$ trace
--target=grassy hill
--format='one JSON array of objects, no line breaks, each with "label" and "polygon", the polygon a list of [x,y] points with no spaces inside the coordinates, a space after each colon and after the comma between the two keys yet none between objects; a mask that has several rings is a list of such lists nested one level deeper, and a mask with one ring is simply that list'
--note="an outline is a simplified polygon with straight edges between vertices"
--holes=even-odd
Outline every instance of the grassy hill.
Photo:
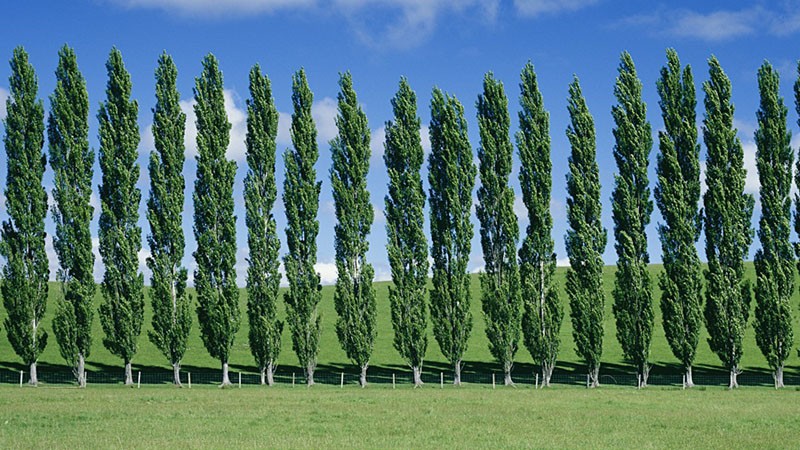
[{"label": "grassy hill", "polygon": [[[378,311],[378,334],[369,374],[396,372],[401,373],[410,372],[392,346],[393,333],[388,300],[388,282],[376,283]],[[337,340],[334,326],[336,315],[333,304],[333,286],[325,286],[323,290],[320,308],[322,315],[322,333],[318,372],[357,372],[347,359]],[[480,301],[479,279],[476,274],[472,279],[472,308],[474,325],[465,359],[465,374],[502,372],[489,353]],[[604,284],[606,291],[605,335],[602,374],[609,375],[634,373],[633,368],[623,359],[620,346],[616,338],[614,319],[611,310],[614,266],[607,266],[604,271]],[[651,375],[682,373],[665,340],[658,303],[661,295],[657,287],[658,274],[663,270],[660,265],[651,265],[650,270],[654,286],[654,299],[656,323],[652,344],[651,361],[654,365]],[[561,300],[565,306],[565,318],[561,333],[561,351],[555,375],[568,373],[585,374],[585,369],[574,350],[567,297],[563,290],[566,268],[558,268],[555,281],[562,287]],[[144,331],[139,341],[139,351],[133,361],[134,370],[141,370],[145,373],[169,369],[167,361],[145,336],[151,322],[148,298]],[[247,344],[246,291],[241,289],[242,326],[236,338],[230,362],[233,372],[255,373],[256,369]],[[67,371],[52,332],[51,322],[55,309],[53,302],[60,293],[59,285],[53,283],[50,290],[50,302],[44,324],[50,335],[48,345],[40,360],[40,372],[55,371]],[[97,315],[94,321],[94,343],[87,364],[87,371],[116,372],[122,373],[122,362],[107,351],[102,344],[103,333]],[[197,372],[219,370],[219,363],[209,356],[201,342],[195,316],[187,352],[183,364],[185,370]],[[742,366],[745,372],[768,373],[768,367],[755,342],[751,318],[746,335]],[[695,374],[723,374],[718,358],[710,351],[704,333],[701,337],[696,362]],[[449,373],[451,369],[439,350],[429,326],[429,344],[424,370],[432,377],[442,371]],[[284,330],[278,373],[289,377],[293,371],[299,376],[303,373],[292,350],[288,330]],[[0,333],[0,369],[27,370],[10,347],[4,329]],[[518,376],[529,375],[535,370],[530,356],[524,347],[518,352],[514,372]],[[800,366],[800,357],[794,352],[787,362],[787,376],[796,375]],[[800,295],[796,294],[793,300],[795,331],[800,334],[798,307]],[[747,277],[754,279],[753,264],[747,264]],[[285,316],[282,298],[279,304],[279,317]],[[95,308],[102,300],[99,291],[95,299]]]}]

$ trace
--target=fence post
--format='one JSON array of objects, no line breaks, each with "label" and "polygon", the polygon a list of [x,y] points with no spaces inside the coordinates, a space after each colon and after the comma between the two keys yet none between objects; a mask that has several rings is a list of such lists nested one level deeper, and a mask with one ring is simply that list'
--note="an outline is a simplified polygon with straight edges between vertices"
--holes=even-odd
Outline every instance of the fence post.
[{"label": "fence post", "polygon": [[238,374],[238,388],[241,388],[241,383],[242,375],[240,371]]},{"label": "fence post", "polygon": [[24,373],[21,369],[20,372],[20,381],[19,383],[21,388],[23,385],[23,379]]},{"label": "fence post", "polygon": [[340,388],[343,388],[344,382],[344,372],[341,372],[340,377]]},{"label": "fence post", "polygon": [[187,372],[188,386],[189,389],[191,389],[191,372]]},{"label": "fence post", "polygon": [[586,388],[588,389],[590,386],[590,376],[591,375],[587,374],[586,379]]},{"label": "fence post", "polygon": [[539,375],[537,372],[535,375],[535,386],[537,390],[539,387]]},{"label": "fence post", "polygon": [[686,374],[684,374],[682,378],[682,389],[685,390],[686,386]]},{"label": "fence post", "polygon": [[84,383],[87,384],[88,384],[88,380],[87,373],[84,369],[84,374],[83,379],[84,377]]},{"label": "fence post", "polygon": [[294,388],[295,384],[295,372],[293,372],[292,375],[292,385]]},{"label": "fence post", "polygon": [[137,389],[140,389],[141,379],[141,369],[138,373],[137,385]]},{"label": "fence post", "polygon": [[395,388],[395,374],[393,371],[392,376],[392,386],[394,390]]},{"label": "fence post", "polygon": [[639,373],[637,376],[637,389],[641,389],[641,376]]},{"label": "fence post", "polygon": [[440,388],[444,389],[443,388],[444,386],[443,373],[443,372],[440,372]]},{"label": "fence post", "polygon": [[495,375],[496,374],[492,373],[492,388],[495,389]]}]

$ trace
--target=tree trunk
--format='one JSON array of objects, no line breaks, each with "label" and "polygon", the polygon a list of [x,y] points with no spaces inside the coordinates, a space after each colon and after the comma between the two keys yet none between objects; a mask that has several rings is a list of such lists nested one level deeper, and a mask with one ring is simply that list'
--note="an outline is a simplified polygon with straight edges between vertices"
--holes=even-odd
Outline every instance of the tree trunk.
[{"label": "tree trunk", "polygon": [[173,363],[173,381],[174,385],[178,387],[182,387],[182,384],[180,378],[180,363]]},{"label": "tree trunk", "polygon": [[80,388],[86,388],[85,369],[85,359],[83,353],[79,353],[77,370],[77,374],[78,384]]},{"label": "tree trunk", "polygon": [[738,383],[737,378],[739,372],[737,367],[735,365],[730,371],[730,376],[729,389],[733,389],[738,387]]},{"label": "tree trunk", "polygon": [[639,372],[638,376],[640,381],[639,388],[643,388],[647,387],[647,383],[649,376],[650,369],[649,364],[645,363],[639,368]]},{"label": "tree trunk", "polygon": [[550,382],[554,368],[554,365],[552,365],[548,362],[543,362],[541,369],[542,369],[542,384],[541,382],[542,387],[550,387]]},{"label": "tree trunk", "polygon": [[514,383],[512,379],[511,370],[512,368],[510,363],[507,367],[504,367],[504,385],[507,386],[514,386]]},{"label": "tree trunk", "polygon": [[600,386],[599,379],[599,372],[600,366],[598,365],[591,368],[589,374],[590,381],[589,386],[591,388],[595,388]]},{"label": "tree trunk", "polygon": [[267,368],[265,367],[261,367],[260,370],[260,383],[261,385],[265,385],[266,383],[266,374]]},{"label": "tree trunk", "polygon": [[412,366],[412,370],[413,376],[414,387],[421,387],[423,383],[421,377],[421,372],[422,368],[419,366]]},{"label": "tree trunk", "polygon": [[689,366],[686,368],[685,377],[685,386],[688,388],[694,387],[694,385],[692,375],[692,368],[693,367]]},{"label": "tree trunk", "polygon": [[[275,366],[270,362],[267,366],[266,370],[267,384],[269,386],[273,386],[274,384],[274,374]],[[263,378],[262,380],[262,385],[263,383]]]},{"label": "tree trunk", "polygon": [[361,367],[359,382],[359,383],[362,388],[366,387],[367,383],[367,373],[368,365],[366,364]]},{"label": "tree trunk", "polygon": [[775,380],[775,384],[776,388],[782,388],[786,386],[784,386],[783,375],[784,369],[783,365],[779,365],[775,370],[773,375]]},{"label": "tree trunk", "polygon": [[307,386],[311,386],[315,384],[314,381],[314,375],[315,365],[310,363],[309,363],[306,368],[306,376]]},{"label": "tree trunk", "polygon": [[458,360],[454,365],[454,378],[453,385],[458,386],[462,385],[461,384],[461,360]]},{"label": "tree trunk", "polygon": [[222,366],[222,382],[220,386],[220,387],[224,387],[231,386],[231,383],[229,377],[228,363],[223,361]]},{"label": "tree trunk", "polygon": [[30,379],[28,384],[32,386],[37,386],[38,384],[37,368],[37,364],[35,361],[30,364]]},{"label": "tree trunk", "polygon": [[132,370],[132,366],[130,361],[126,361],[125,364],[125,380],[124,384],[127,386],[131,386],[135,383],[133,383]]}]

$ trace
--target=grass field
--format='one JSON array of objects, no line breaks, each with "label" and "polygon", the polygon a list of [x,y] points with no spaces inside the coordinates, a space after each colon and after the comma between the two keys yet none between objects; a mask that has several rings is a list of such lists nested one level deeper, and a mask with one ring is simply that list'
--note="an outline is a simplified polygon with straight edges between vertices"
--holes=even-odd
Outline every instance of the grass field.
[{"label": "grass field", "polygon": [[164,386],[142,386],[141,390],[112,386],[95,386],[88,389],[0,387],[0,446],[7,448],[313,448],[447,448],[522,448],[788,448],[796,445],[800,394],[795,388],[778,391],[761,388],[743,388],[733,392],[718,388],[702,388],[683,391],[671,388],[604,388],[593,390],[559,387],[536,391],[530,388],[436,388],[428,386],[421,389],[375,387],[366,389],[319,386],[312,388],[283,386],[272,388],[250,387],[222,390],[209,386],[180,390]]},{"label": "grass field", "polygon": [[[369,373],[388,372],[410,372],[392,346],[392,330],[387,293],[388,283],[377,283],[378,335]],[[322,314],[322,333],[319,360],[319,372],[357,372],[347,359],[336,338],[334,324],[337,317],[333,307],[333,286],[325,286],[320,307]],[[479,281],[477,276],[472,277],[472,307],[474,326],[465,358],[465,374],[500,372],[499,366],[494,363],[488,349],[480,303]],[[620,346],[616,338],[613,315],[611,311],[614,267],[605,268],[604,285],[607,290],[603,363],[601,374],[633,373],[633,369],[622,357]],[[658,304],[660,293],[657,288],[657,277],[662,267],[653,264],[651,271],[653,281],[656,322],[652,347],[653,374],[680,373],[677,361],[672,355],[664,336]],[[565,306],[565,318],[561,333],[561,351],[556,373],[585,373],[585,369],[575,353],[566,295],[562,291],[561,300]],[[147,300],[145,331],[139,339],[140,349],[133,361],[134,370],[147,372],[169,370],[167,360],[147,339],[146,330],[150,328],[149,300]],[[97,315],[94,324],[94,341],[87,367],[88,371],[119,372],[122,379],[122,362],[107,351],[102,344],[102,330]],[[241,303],[242,313],[242,326],[236,338],[230,363],[233,370],[251,373],[257,372],[247,345],[246,294],[242,289]],[[55,309],[52,301],[60,294],[58,286],[53,284],[50,291],[50,304],[43,324],[50,334],[49,344],[40,360],[40,372],[68,370],[59,354],[57,344],[51,331],[51,322]],[[187,353],[182,365],[187,371],[219,370],[219,363],[208,355],[200,339],[195,317]],[[743,369],[747,372],[768,373],[765,360],[755,344],[751,318],[745,338],[746,345],[742,362]],[[723,374],[718,359],[709,349],[705,334],[701,337],[696,363],[696,374]],[[278,374],[302,373],[293,354],[288,330],[284,330]],[[451,371],[439,350],[431,331],[425,367],[430,375]],[[27,370],[12,350],[3,329],[0,333],[0,369]],[[529,353],[523,346],[518,353],[514,373],[530,375],[534,369]],[[793,352],[787,363],[787,376],[797,375],[800,368],[800,358]],[[796,333],[800,333],[797,309],[800,299],[796,293],[793,303]],[[560,267],[557,272],[557,281],[563,289],[565,269]],[[752,263],[748,265],[748,277],[754,278]],[[282,297],[279,306],[279,316],[284,317]],[[95,306],[100,304],[101,298],[98,290]]]}]

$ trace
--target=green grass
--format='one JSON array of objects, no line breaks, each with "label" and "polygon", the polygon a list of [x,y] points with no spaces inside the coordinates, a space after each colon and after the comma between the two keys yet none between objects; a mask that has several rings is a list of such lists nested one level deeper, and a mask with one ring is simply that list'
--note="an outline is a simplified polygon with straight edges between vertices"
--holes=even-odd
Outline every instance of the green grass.
[{"label": "green grass", "polygon": [[[377,283],[378,334],[370,369],[371,373],[408,370],[392,345],[392,330],[387,293],[388,283]],[[347,359],[336,338],[334,326],[336,315],[333,305],[333,286],[323,287],[320,309],[322,314],[322,333],[319,359],[320,371],[338,372],[342,370],[357,372]],[[488,349],[480,303],[479,281],[477,276],[472,277],[472,307],[474,326],[465,357],[465,372],[484,373],[499,372],[500,368],[493,361]],[[608,266],[604,274],[604,285],[607,292],[602,374],[632,373],[633,369],[623,360],[620,346],[616,339],[613,315],[611,311],[614,267]],[[660,293],[657,288],[657,278],[662,266],[654,265],[650,268],[653,281],[656,322],[652,346],[653,375],[681,372],[665,340],[658,303]],[[561,351],[556,373],[584,373],[585,369],[575,353],[566,295],[562,291],[561,300],[565,306],[565,318],[561,333]],[[55,309],[53,302],[60,291],[56,284],[51,284],[50,303],[43,325],[50,335],[48,345],[40,360],[40,371],[67,371],[51,330],[51,322]],[[236,338],[230,362],[233,370],[255,373],[256,369],[247,345],[246,294],[241,290],[242,326]],[[102,332],[97,315],[94,321],[94,341],[87,367],[88,371],[122,372],[122,361],[110,354],[102,345]],[[220,364],[208,355],[200,340],[196,316],[183,365],[189,371],[218,370]],[[139,339],[140,349],[133,361],[134,370],[152,371],[168,369],[167,359],[149,342],[144,331]],[[766,373],[769,368],[755,344],[751,319],[746,335],[742,366],[745,371]],[[704,334],[701,338],[696,361],[696,373],[723,373],[717,357],[710,351]],[[284,330],[279,374],[302,373],[292,349],[288,330]],[[27,370],[11,349],[4,330],[0,332],[0,369]],[[450,368],[441,354],[431,332],[425,366],[429,373],[448,372]],[[518,353],[515,374],[530,374],[534,368],[529,354],[523,346]],[[794,351],[787,362],[787,376],[797,375],[800,367],[800,359]],[[559,267],[555,279],[563,289],[565,270]],[[150,328],[150,311],[148,298],[146,315],[145,330]],[[795,311],[795,329],[800,333],[799,314]],[[748,277],[754,278],[753,265],[748,263]],[[800,300],[797,293],[792,303],[796,310]],[[279,306],[279,316],[284,317],[282,297]],[[94,306],[100,305],[101,297],[98,290]]]},{"label": "green grass", "polygon": [[467,389],[426,387],[421,389],[375,387],[366,389],[319,386],[312,388],[283,386],[272,388],[250,387],[222,390],[208,386],[182,390],[161,386],[144,386],[138,390],[116,386],[92,387],[88,389],[0,387],[0,445],[5,448],[303,448],[446,448],[520,448],[788,448],[796,444],[800,392],[793,389],[776,391],[760,388],[743,388],[733,392],[717,388],[685,390],[669,388],[605,388],[590,390],[560,386],[544,390],[476,387]]}]

